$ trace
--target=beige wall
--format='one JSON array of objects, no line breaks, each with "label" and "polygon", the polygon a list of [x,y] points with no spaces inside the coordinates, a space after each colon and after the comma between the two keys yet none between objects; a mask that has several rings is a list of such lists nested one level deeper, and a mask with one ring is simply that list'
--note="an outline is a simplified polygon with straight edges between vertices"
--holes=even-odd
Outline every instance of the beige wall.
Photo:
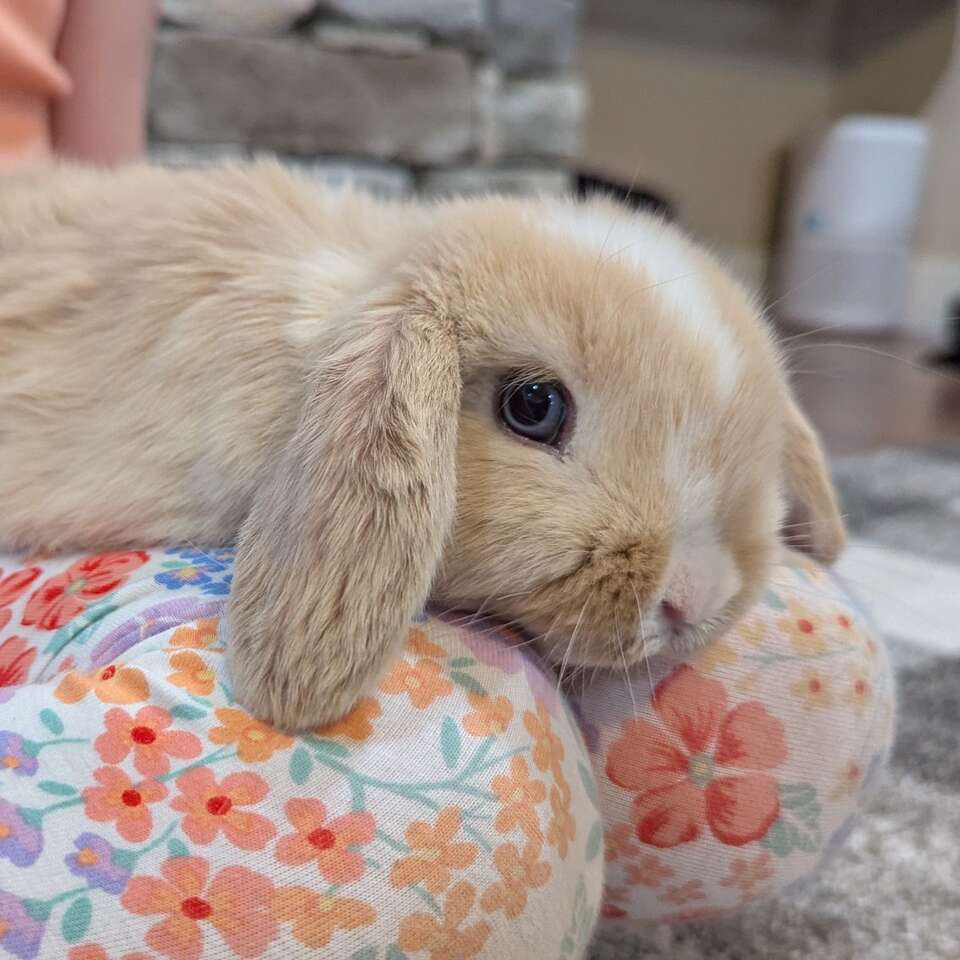
[{"label": "beige wall", "polygon": [[733,55],[663,43],[650,44],[588,29],[582,48],[582,68],[592,97],[583,137],[582,160],[591,167],[663,192],[676,201],[685,224],[699,236],[740,258],[761,258],[768,239],[780,153],[801,128],[828,115],[832,92],[831,71],[817,63],[791,64],[757,56]]},{"label": "beige wall", "polygon": [[742,46],[731,53],[678,41],[679,28],[655,41],[641,39],[643,31],[627,30],[616,33],[599,16],[587,21],[581,63],[592,96],[581,149],[584,163],[629,181],[663,191],[676,200],[685,223],[697,234],[731,255],[751,281],[762,278],[775,208],[777,174],[784,149],[807,127],[845,112],[899,112],[926,116],[932,127],[931,159],[916,240],[928,289],[913,308],[930,316],[939,311],[944,291],[953,282],[960,257],[960,32],[956,33],[957,3],[840,70],[828,60],[777,47],[775,57]]}]

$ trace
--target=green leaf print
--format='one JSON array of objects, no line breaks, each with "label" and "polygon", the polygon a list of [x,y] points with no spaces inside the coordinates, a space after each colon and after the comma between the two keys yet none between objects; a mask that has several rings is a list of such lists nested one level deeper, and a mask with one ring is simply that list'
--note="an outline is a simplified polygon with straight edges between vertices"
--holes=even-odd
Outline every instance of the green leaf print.
[{"label": "green leaf print", "polygon": [[599,853],[602,846],[603,836],[602,824],[598,820],[591,828],[586,845],[585,854],[587,862],[592,862]]},{"label": "green leaf print", "polygon": [[308,779],[312,771],[313,766],[313,762],[307,750],[303,746],[298,746],[292,753],[289,764],[289,774],[291,779],[295,785],[300,786],[304,784]]},{"label": "green leaf print", "polygon": [[350,752],[348,748],[342,744],[332,740],[310,738],[311,744],[316,748],[334,757],[344,758],[348,756]]},{"label": "green leaf print", "polygon": [[448,768],[453,770],[457,765],[461,750],[461,741],[458,727],[455,721],[449,716],[445,716],[441,724],[440,747],[443,758]]},{"label": "green leaf print", "polygon": [[387,951],[385,960],[408,960],[407,955],[401,951],[397,944],[392,944]]},{"label": "green leaf print", "polygon": [[451,680],[458,685],[470,692],[482,696],[487,696],[487,691],[473,676],[458,670],[452,670],[449,675]]},{"label": "green leaf print", "polygon": [[585,791],[596,809],[599,807],[599,798],[597,792],[597,787],[595,778],[592,772],[582,762],[578,761],[577,766],[579,775]]},{"label": "green leaf print", "polygon": [[477,662],[471,657],[459,657],[449,661],[449,666],[450,668],[459,670],[465,668],[474,666]]},{"label": "green leaf print", "polygon": [[377,954],[377,949],[373,946],[366,946],[356,951],[350,956],[349,960],[376,960]]},{"label": "green leaf print", "polygon": [[87,608],[84,612],[56,631],[44,649],[42,653],[55,655],[69,644],[83,645],[92,637],[102,619],[116,610],[119,606],[112,604],[106,596],[99,602]]},{"label": "green leaf print", "polygon": [[183,842],[175,838],[168,841],[167,847],[170,857],[175,858],[189,856],[189,850]]},{"label": "green leaf print", "polygon": [[779,787],[780,815],[760,843],[780,857],[785,857],[796,850],[806,853],[814,853],[819,850],[821,843],[820,821],[821,809],[817,799],[816,790],[811,784],[784,784]]},{"label": "green leaf print", "polygon": [[780,597],[778,593],[771,589],[765,591],[762,599],[762,603],[767,606],[777,610],[783,610],[787,609],[786,605]]},{"label": "green leaf print", "polygon": [[114,849],[111,855],[111,860],[113,864],[125,870],[132,871],[137,861],[137,855],[135,851],[126,849]]},{"label": "green leaf print", "polygon": [[75,900],[65,912],[61,922],[61,931],[64,939],[69,943],[76,943],[85,936],[89,927],[92,915],[92,905],[90,899],[85,896]]},{"label": "green leaf print", "polygon": [[172,717],[186,721],[192,721],[200,718],[206,715],[206,711],[194,706],[185,703],[181,703],[170,708],[170,713]]},{"label": "green leaf print", "polygon": [[64,726],[58,715],[52,709],[46,708],[39,713],[39,718],[45,727],[53,734],[58,736],[64,732]]},{"label": "green leaf print", "polygon": [[76,788],[67,784],[55,781],[45,780],[37,784],[39,789],[49,794],[56,796],[71,796],[77,793]]}]

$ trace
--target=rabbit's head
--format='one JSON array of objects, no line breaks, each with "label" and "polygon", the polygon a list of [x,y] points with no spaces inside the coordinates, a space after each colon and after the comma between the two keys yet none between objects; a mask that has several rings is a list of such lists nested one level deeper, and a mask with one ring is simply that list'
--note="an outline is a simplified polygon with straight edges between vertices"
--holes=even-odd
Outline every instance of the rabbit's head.
[{"label": "rabbit's head", "polygon": [[831,561],[843,546],[843,529],[817,440],[792,399],[775,346],[753,303],[712,258],[664,223],[607,204],[485,199],[437,207],[426,229],[343,314],[340,338],[314,370],[298,430],[248,519],[240,541],[233,607],[234,667],[242,699],[259,714],[289,727],[311,726],[340,715],[376,676],[410,620],[431,597],[442,606],[479,609],[519,624],[557,661],[623,666],[666,647],[684,651],[715,636],[746,610],[762,584],[788,511],[813,555]]}]

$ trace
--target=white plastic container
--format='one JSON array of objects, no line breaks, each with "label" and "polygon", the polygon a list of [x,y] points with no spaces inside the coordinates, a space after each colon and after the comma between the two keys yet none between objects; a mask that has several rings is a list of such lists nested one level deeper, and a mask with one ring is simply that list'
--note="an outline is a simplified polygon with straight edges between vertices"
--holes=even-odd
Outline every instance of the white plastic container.
[{"label": "white plastic container", "polygon": [[776,280],[776,315],[801,328],[838,327],[837,333],[893,331],[902,322],[912,233],[915,224],[927,153],[928,137],[926,123],[910,118],[887,116],[848,116],[802,141],[791,158]]}]

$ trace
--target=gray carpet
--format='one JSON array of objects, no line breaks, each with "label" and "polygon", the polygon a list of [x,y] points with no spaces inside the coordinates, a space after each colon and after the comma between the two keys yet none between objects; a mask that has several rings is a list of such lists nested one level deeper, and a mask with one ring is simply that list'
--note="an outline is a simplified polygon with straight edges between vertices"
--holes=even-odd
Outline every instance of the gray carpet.
[{"label": "gray carpet", "polygon": [[[956,960],[960,957],[960,627],[960,593],[939,598],[939,609],[929,612],[949,627],[956,642],[945,656],[942,642],[935,652],[915,638],[888,636],[899,670],[900,704],[898,734],[890,770],[849,839],[815,881],[802,890],[724,922],[674,928],[666,938],[606,934],[595,946],[594,960]],[[960,453],[885,451],[838,461],[835,470],[853,536],[867,544],[934,560],[943,567],[960,566]]]}]

